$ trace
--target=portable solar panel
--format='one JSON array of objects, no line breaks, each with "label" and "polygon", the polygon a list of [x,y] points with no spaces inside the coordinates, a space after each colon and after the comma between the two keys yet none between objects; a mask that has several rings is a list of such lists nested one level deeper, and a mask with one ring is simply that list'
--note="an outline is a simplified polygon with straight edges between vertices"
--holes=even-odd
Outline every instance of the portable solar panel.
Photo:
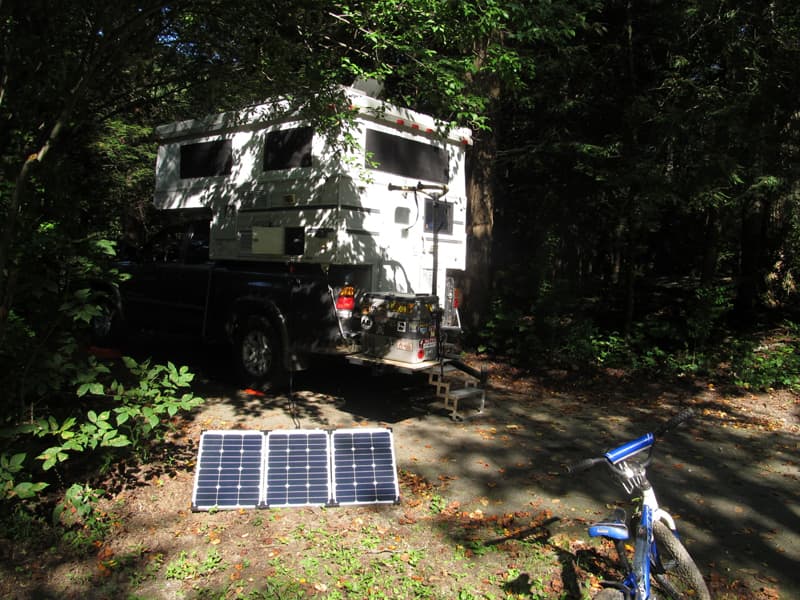
[{"label": "portable solar panel", "polygon": [[329,436],[327,432],[318,430],[289,430],[285,431],[272,431],[267,434],[267,447],[265,469],[265,490],[264,499],[265,505],[271,507],[288,506],[321,505],[330,503],[330,465]]},{"label": "portable solar panel", "polygon": [[399,502],[399,492],[392,434],[390,430],[381,428],[369,429],[338,429],[331,433],[333,483],[333,496],[337,504],[391,503]]},{"label": "portable solar panel", "polygon": [[254,431],[205,431],[201,436],[192,501],[192,510],[255,508],[259,503],[261,492],[261,474],[263,470],[263,457],[264,437],[262,432]]},{"label": "portable solar panel", "polygon": [[268,432],[237,430],[203,432],[201,436],[192,501],[192,510],[228,509],[351,504],[391,503],[400,501],[392,434],[390,430],[382,428],[353,428],[328,432],[320,430],[278,430]]}]

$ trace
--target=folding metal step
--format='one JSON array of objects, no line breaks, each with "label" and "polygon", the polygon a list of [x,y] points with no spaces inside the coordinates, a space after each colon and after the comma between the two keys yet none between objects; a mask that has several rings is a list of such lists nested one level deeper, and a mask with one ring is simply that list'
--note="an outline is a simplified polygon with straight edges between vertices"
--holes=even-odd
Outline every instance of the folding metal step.
[{"label": "folding metal step", "polygon": [[458,409],[460,401],[480,398],[480,403],[476,414],[481,414],[485,407],[486,393],[481,381],[453,365],[449,363],[444,363],[431,370],[428,377],[429,383],[436,388],[436,396],[443,399],[445,408],[451,411],[450,415],[453,420],[460,420],[464,418]]}]

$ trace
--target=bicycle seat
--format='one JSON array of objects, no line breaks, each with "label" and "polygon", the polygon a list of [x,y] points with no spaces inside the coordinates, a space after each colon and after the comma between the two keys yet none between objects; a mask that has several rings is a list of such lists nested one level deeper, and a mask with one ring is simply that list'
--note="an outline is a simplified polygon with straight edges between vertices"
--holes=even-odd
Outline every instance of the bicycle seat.
[{"label": "bicycle seat", "polygon": [[629,538],[628,528],[626,522],[626,514],[624,509],[618,507],[614,509],[613,513],[600,521],[589,526],[588,532],[591,537],[605,537],[618,540],[624,540]]}]

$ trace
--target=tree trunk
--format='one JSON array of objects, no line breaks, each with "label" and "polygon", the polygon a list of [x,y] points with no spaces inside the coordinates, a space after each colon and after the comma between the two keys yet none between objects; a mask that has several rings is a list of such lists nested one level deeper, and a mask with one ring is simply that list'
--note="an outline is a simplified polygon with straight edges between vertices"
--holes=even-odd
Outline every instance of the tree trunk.
[{"label": "tree trunk", "polygon": [[477,329],[485,319],[491,298],[492,279],[491,274],[491,263],[494,222],[494,160],[496,145],[495,134],[491,131],[484,131],[475,137],[475,144],[468,163],[467,200],[468,198],[466,276],[464,284],[464,322],[468,329]]},{"label": "tree trunk", "polygon": [[705,229],[705,233],[700,283],[703,288],[712,285],[716,275],[716,271],[719,253],[720,231],[716,208],[709,208],[706,212]]},{"label": "tree trunk", "polygon": [[738,325],[746,326],[753,322],[758,308],[760,295],[763,290],[763,281],[761,269],[763,241],[762,236],[762,230],[764,203],[756,201],[743,209],[741,228],[740,245],[739,275],[734,310],[736,320]]}]

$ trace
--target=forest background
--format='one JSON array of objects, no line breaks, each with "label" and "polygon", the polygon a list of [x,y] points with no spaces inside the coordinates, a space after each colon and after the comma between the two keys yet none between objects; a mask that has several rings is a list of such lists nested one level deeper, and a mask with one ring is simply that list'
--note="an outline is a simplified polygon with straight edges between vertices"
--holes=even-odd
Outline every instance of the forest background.
[{"label": "forest background", "polygon": [[[192,376],[185,368],[127,360],[125,378],[85,353],[89,324],[100,310],[85,281],[113,278],[114,243],[134,221],[148,226],[155,151],[153,128],[158,124],[237,108],[279,95],[291,95],[323,126],[338,122],[339,86],[363,77],[382,80],[386,99],[475,130],[469,158],[469,277],[464,290],[467,332],[476,351],[501,357],[525,369],[616,370],[633,377],[701,377],[746,388],[799,388],[800,166],[800,7],[795,2],[575,0],[524,2],[505,0],[239,0],[147,0],[117,3],[0,0],[0,380],[3,433],[0,457],[1,495],[15,507],[59,487],[76,506],[87,487],[49,478],[52,467],[89,454],[107,465],[124,451],[145,456],[148,440],[158,436],[168,418],[200,401],[185,390]],[[95,411],[87,398],[106,394],[116,400],[115,411]]]}]

